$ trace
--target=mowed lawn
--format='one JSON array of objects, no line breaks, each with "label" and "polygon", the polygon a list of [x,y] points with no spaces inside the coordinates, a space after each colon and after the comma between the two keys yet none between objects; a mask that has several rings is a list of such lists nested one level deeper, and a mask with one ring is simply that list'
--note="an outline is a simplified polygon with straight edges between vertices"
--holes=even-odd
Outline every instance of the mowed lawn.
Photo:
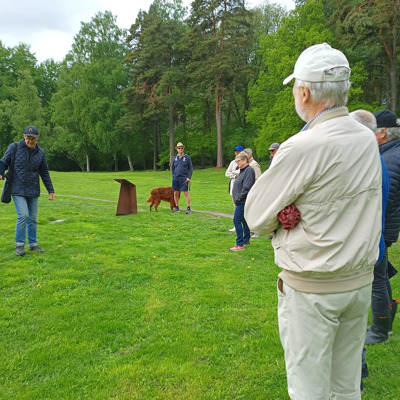
[{"label": "mowed lawn", "polygon": [[[205,210],[234,213],[224,169],[195,170],[191,187],[192,214],[172,214],[167,203],[161,203],[158,213],[149,211],[146,201],[153,187],[171,185],[170,172],[76,173],[51,173],[57,197],[52,203],[42,194],[39,205],[38,242],[47,251],[43,254],[28,253],[24,258],[15,256],[14,233],[16,216],[13,204],[0,204],[0,233],[2,242],[0,276],[0,399],[230,399],[288,399],[283,354],[279,338],[276,311],[276,281],[279,268],[275,265],[271,242],[265,237],[254,239],[244,252],[231,253],[228,248],[235,244],[235,234],[227,231],[233,226],[230,218],[198,211]],[[387,345],[369,346],[367,355],[370,377],[365,382],[366,391],[362,399],[400,399],[400,316],[394,323],[394,334]],[[113,178],[125,178],[135,184],[139,206],[137,215],[115,216],[120,185]],[[400,266],[400,245],[396,244],[389,253],[394,264]],[[394,295],[400,295],[400,280],[397,275],[392,281]],[[181,209],[187,208],[182,196]]]}]

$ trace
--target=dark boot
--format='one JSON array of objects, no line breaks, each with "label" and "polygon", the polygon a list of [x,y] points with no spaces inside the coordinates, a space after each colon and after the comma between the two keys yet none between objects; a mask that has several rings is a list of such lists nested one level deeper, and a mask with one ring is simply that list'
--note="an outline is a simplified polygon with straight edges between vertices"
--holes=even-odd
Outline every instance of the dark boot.
[{"label": "dark boot", "polygon": [[397,299],[391,301],[390,308],[391,320],[390,322],[388,334],[391,335],[393,335],[393,328],[392,330],[393,321],[394,321],[397,310],[398,304],[398,298],[395,298]]},{"label": "dark boot", "polygon": [[365,345],[384,343],[388,341],[388,333],[391,319],[390,312],[384,314],[372,313],[372,323],[371,328],[367,334],[365,341]]}]

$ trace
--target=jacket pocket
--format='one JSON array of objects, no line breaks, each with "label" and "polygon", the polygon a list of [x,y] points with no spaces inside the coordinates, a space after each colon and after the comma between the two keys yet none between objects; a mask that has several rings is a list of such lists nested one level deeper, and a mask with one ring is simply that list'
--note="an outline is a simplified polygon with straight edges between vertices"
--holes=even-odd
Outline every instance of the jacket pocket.
[{"label": "jacket pocket", "polygon": [[277,283],[278,296],[286,296],[286,294],[284,290],[284,289],[283,285],[284,287],[283,280],[280,278],[278,278]]}]

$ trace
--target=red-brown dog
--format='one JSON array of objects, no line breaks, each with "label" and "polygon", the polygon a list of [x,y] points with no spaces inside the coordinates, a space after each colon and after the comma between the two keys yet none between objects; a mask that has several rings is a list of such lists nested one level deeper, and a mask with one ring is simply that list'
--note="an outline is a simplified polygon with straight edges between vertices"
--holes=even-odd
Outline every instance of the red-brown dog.
[{"label": "red-brown dog", "polygon": [[153,204],[156,212],[157,212],[157,208],[162,200],[170,203],[170,207],[172,211],[175,208],[174,193],[171,186],[167,187],[158,187],[151,190],[150,198],[146,201],[150,203],[150,204],[149,208],[151,212]]}]

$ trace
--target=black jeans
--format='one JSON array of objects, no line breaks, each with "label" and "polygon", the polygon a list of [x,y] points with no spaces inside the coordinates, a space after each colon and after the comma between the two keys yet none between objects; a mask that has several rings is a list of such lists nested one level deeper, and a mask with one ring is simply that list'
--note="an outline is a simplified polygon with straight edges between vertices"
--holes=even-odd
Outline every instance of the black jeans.
[{"label": "black jeans", "polygon": [[372,286],[371,309],[373,313],[384,314],[389,312],[392,295],[391,285],[390,284],[388,270],[388,252],[386,247],[385,251],[381,261],[375,265],[374,270],[374,278]]}]

